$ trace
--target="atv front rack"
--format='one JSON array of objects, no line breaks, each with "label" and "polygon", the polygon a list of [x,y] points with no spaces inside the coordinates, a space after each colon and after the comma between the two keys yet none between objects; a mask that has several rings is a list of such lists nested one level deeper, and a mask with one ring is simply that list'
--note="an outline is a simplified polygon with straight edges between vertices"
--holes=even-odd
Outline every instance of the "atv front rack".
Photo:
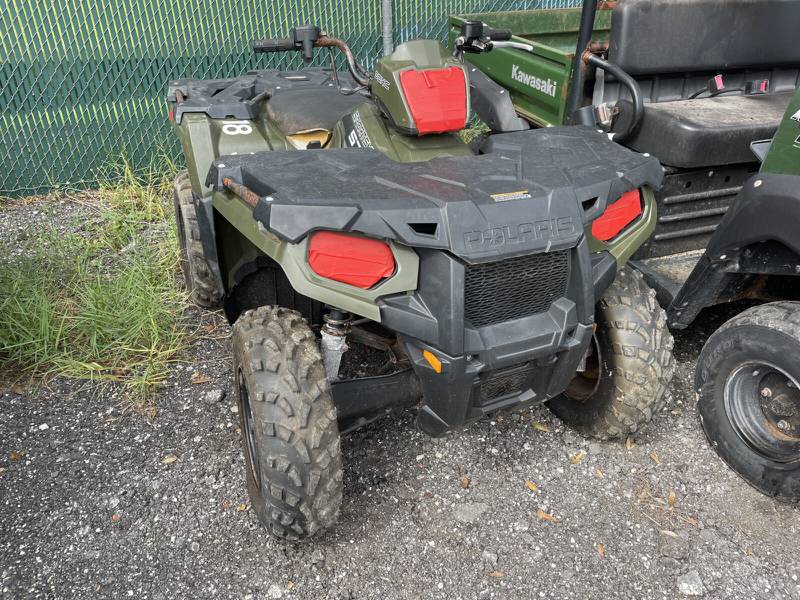
[{"label": "atv front rack", "polygon": [[355,231],[374,237],[394,240],[407,246],[447,250],[469,263],[516,255],[571,248],[584,236],[584,228],[604,212],[608,204],[630,190],[646,186],[659,187],[664,173],[657,159],[636,153],[609,141],[607,136],[588,126],[515,132],[490,137],[476,156],[439,158],[421,163],[397,163],[374,149],[334,149],[321,152],[271,152],[221,157],[212,164],[206,184],[220,191],[235,189],[240,197],[248,194],[254,217],[273,235],[295,244],[316,229]]}]

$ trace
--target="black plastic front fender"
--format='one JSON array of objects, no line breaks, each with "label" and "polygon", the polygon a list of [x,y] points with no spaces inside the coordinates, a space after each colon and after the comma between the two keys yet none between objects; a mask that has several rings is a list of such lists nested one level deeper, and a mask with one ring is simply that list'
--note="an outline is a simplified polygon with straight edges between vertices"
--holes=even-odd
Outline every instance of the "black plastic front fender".
[{"label": "black plastic front fender", "polygon": [[746,182],[726,213],[710,240],[705,252],[667,310],[670,327],[686,328],[703,308],[724,301],[747,295],[746,289],[758,275],[800,275],[800,176],[759,173]]}]

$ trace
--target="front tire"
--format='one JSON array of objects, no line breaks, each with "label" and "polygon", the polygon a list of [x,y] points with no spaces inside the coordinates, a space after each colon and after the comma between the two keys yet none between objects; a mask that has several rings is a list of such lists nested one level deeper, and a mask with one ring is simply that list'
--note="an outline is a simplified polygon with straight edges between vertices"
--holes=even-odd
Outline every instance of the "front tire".
[{"label": "front tire", "polygon": [[666,404],[668,387],[674,372],[673,339],[667,327],[666,316],[656,300],[655,293],[645,282],[640,273],[627,267],[623,267],[596,307],[596,327],[585,371],[577,374],[564,393],[548,402],[550,409],[565,423],[585,435],[601,439],[624,438],[642,429]]},{"label": "front tire", "polygon": [[315,336],[298,312],[284,308],[266,306],[244,312],[233,326],[233,358],[237,397],[244,448],[248,492],[259,519],[276,537],[292,540],[310,537],[333,525],[337,518],[342,498],[342,465],[337,415]]},{"label": "front tire", "polygon": [[223,293],[205,257],[198,225],[195,200],[187,170],[181,172],[177,176],[174,185],[173,199],[180,250],[180,263],[185,285],[192,301],[199,306],[209,308],[217,307],[220,303]]},{"label": "front tire", "polygon": [[717,453],[734,471],[762,493],[782,501],[793,502],[800,500],[800,330],[800,302],[775,302],[746,310],[730,320],[712,334],[701,351],[695,377],[695,386],[698,392],[698,408],[705,433]]}]

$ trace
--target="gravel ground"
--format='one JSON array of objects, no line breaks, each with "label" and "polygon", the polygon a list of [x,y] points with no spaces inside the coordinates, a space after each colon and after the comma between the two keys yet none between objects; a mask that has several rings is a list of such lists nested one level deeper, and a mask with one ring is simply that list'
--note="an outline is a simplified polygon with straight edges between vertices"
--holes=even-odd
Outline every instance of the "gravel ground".
[{"label": "gravel ground", "polygon": [[[411,412],[388,418],[343,438],[345,497],[339,527],[314,542],[294,546],[269,538],[249,507],[233,397],[227,326],[217,314],[192,313],[201,334],[158,395],[158,415],[152,420],[126,410],[118,391],[60,379],[33,391],[6,384],[0,397],[0,598],[567,598],[676,598],[700,594],[708,598],[800,598],[800,561],[797,557],[800,511],[759,495],[729,471],[708,446],[699,425],[692,386],[694,363],[706,337],[727,316],[720,312],[705,315],[702,324],[676,337],[678,364],[670,407],[633,443],[596,443],[568,430],[542,406],[524,414],[501,414],[438,441],[415,432]],[[0,214],[1,235],[17,235],[39,223],[12,207]],[[75,209],[65,202],[39,213],[54,219]],[[193,373],[208,375],[209,383],[192,384]]]}]

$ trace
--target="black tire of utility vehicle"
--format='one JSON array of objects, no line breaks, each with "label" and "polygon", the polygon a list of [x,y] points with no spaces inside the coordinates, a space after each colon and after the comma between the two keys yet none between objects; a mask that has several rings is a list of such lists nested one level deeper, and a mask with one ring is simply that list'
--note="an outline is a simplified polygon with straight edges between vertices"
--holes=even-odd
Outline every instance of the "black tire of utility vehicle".
[{"label": "black tire of utility vehicle", "polygon": [[565,423],[583,434],[601,439],[624,438],[639,431],[665,406],[668,398],[668,387],[674,372],[673,339],[668,329],[664,312],[656,301],[655,292],[646,283],[639,272],[624,266],[595,308],[596,328],[592,343],[592,354],[587,358],[586,371],[577,374],[565,392],[549,402],[550,409]]},{"label": "black tire of utility vehicle", "polygon": [[[800,302],[774,302],[749,309],[732,318],[711,335],[701,351],[695,376],[695,388],[698,392],[698,408],[703,428],[711,444],[722,459],[739,475],[762,493],[785,502],[797,502],[800,498],[800,394],[797,387],[800,382]],[[781,401],[789,414],[785,418],[772,410],[776,401]],[[770,389],[769,397],[764,397],[764,389]]]},{"label": "black tire of utility vehicle", "polygon": [[233,326],[233,361],[250,499],[260,521],[277,537],[293,540],[309,537],[333,525],[337,518],[342,498],[342,463],[336,410],[316,339],[308,325],[298,312],[286,308],[266,306],[244,312]]},{"label": "black tire of utility vehicle", "polygon": [[222,292],[209,266],[204,254],[197,220],[195,200],[187,170],[182,172],[177,175],[174,185],[174,193],[173,198],[180,249],[180,262],[186,288],[192,301],[199,306],[209,308],[219,306],[222,296]]}]

